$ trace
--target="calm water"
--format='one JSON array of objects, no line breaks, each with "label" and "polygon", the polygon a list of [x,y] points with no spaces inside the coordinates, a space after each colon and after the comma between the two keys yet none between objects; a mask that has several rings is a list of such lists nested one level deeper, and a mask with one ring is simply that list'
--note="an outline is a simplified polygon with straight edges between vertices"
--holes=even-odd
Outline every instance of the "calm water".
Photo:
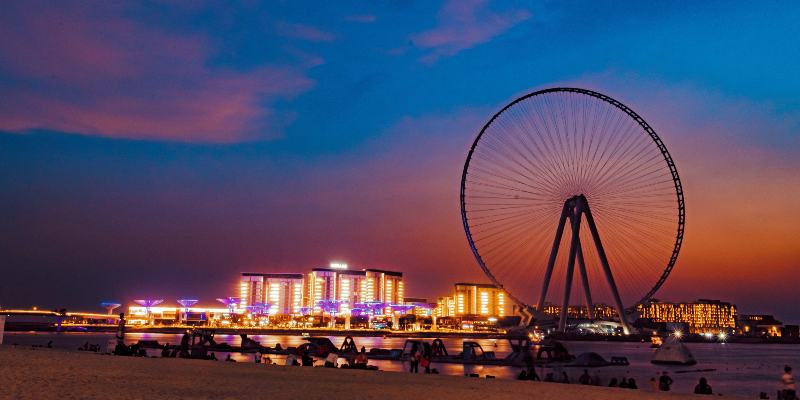
[{"label": "calm water", "polygon": [[[576,355],[586,351],[593,351],[608,359],[613,356],[626,356],[632,365],[595,368],[590,372],[597,372],[603,384],[607,385],[611,378],[635,378],[640,390],[650,390],[649,380],[662,371],[668,371],[675,382],[671,390],[680,393],[691,393],[701,376],[707,378],[715,394],[755,398],[762,391],[775,398],[776,390],[780,388],[779,378],[785,364],[800,368],[800,345],[775,345],[696,343],[686,343],[698,362],[695,366],[656,366],[649,362],[653,352],[648,343],[564,342],[569,351]],[[4,344],[16,343],[21,346],[44,345],[53,340],[53,348],[76,350],[87,342],[100,344],[104,352],[107,341],[114,338],[114,333],[25,333],[5,332]],[[515,379],[520,372],[521,368],[490,366],[466,366],[458,364],[435,364],[431,365],[443,374],[460,375],[475,373],[482,377],[488,374],[503,379]],[[389,349],[393,348],[402,349],[405,342],[404,338],[358,338],[354,340],[358,347],[364,346],[368,350],[374,347]],[[254,335],[250,337],[263,345],[272,347],[279,342],[282,347],[297,346],[306,342],[301,336],[290,336]],[[172,334],[128,333],[125,341],[130,345],[140,340],[156,340],[160,343],[179,344],[181,335]],[[495,351],[498,358],[504,358],[511,350],[506,340],[476,340],[487,351]],[[370,364],[378,365],[380,369],[388,371],[408,370],[408,364],[397,361],[371,361]],[[215,335],[216,343],[226,342],[233,346],[238,346],[241,340],[238,335]],[[461,351],[461,339],[443,339],[450,355]],[[240,362],[254,362],[255,354],[230,353],[233,358]],[[568,375],[574,383],[582,372],[582,368],[566,368]],[[344,337],[329,337],[337,347],[343,343]],[[285,358],[272,356],[272,361],[282,365]],[[715,369],[715,371],[680,373],[697,369]],[[541,377],[551,370],[539,368],[538,372]],[[217,352],[217,357],[223,359],[229,353]],[[148,354],[159,355],[161,350],[150,350]]]}]

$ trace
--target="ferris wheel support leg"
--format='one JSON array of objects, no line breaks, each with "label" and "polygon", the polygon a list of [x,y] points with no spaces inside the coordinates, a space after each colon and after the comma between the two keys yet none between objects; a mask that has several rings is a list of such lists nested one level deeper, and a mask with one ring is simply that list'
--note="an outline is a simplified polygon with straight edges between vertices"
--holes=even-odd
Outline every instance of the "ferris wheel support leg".
[{"label": "ferris wheel support leg", "polygon": [[587,224],[591,232],[609,287],[612,293],[617,311],[623,328],[624,334],[630,334],[630,329],[626,317],[624,308],[616,285],[603,247],[595,224],[592,215],[585,197],[581,195],[578,200],[579,207],[586,216]]},{"label": "ferris wheel support leg", "polygon": [[575,210],[574,216],[570,218],[572,229],[572,234],[566,274],[564,294],[558,330],[561,332],[565,332],[567,318],[575,263],[577,251],[580,245],[580,240],[579,233],[581,218],[581,204],[578,204]]},{"label": "ferris wheel support leg", "polygon": [[586,298],[587,306],[587,313],[589,321],[593,321],[594,317],[593,302],[591,296],[590,289],[588,281],[588,277],[585,265],[584,260],[581,244],[579,240],[577,251],[577,260],[581,276],[582,282],[583,287]]},{"label": "ferris wheel support leg", "polygon": [[553,245],[544,278],[543,285],[537,305],[537,311],[543,312],[544,304],[554,266],[560,243],[562,238],[566,220],[572,211],[572,206],[571,208],[569,199],[564,205],[562,211],[559,221]]}]

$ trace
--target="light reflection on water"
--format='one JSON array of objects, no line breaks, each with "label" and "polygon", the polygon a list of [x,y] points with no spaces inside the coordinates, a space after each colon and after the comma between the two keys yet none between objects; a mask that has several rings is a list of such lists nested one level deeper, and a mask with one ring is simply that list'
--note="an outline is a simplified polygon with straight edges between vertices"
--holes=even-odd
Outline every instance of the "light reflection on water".
[{"label": "light reflection on water", "polygon": [[[715,393],[755,398],[762,391],[773,397],[780,386],[779,379],[783,372],[784,365],[800,366],[800,345],[693,343],[686,343],[699,363],[693,366],[657,366],[649,362],[654,350],[649,348],[649,343],[583,342],[564,342],[566,346],[573,355],[592,350],[609,360],[611,356],[626,356],[630,362],[631,366],[593,368],[591,372],[597,372],[605,386],[613,378],[635,378],[640,390],[649,390],[649,379],[666,370],[674,380],[673,392],[690,394],[701,376],[707,378]],[[114,339],[114,333],[62,333],[58,335],[52,332],[27,333],[6,332],[4,344],[17,343],[21,346],[45,345],[52,340],[55,348],[76,350],[87,342],[100,344],[103,351],[108,340]],[[431,365],[443,374],[456,375],[472,374],[493,375],[500,379],[516,379],[522,368],[493,366],[467,366],[459,364],[435,363]],[[406,338],[354,337],[357,347],[393,349],[402,349]],[[278,342],[284,348],[305,343],[304,337],[296,336],[254,335],[249,337],[265,346],[274,347]],[[156,340],[161,343],[179,344],[182,335],[153,333],[127,333],[125,343],[132,344],[140,340]],[[500,360],[512,351],[506,340],[477,339],[485,351],[494,351]],[[408,371],[408,363],[384,360],[371,360],[370,363],[386,371]],[[242,339],[237,335],[215,335],[215,342],[238,346]],[[461,339],[447,339],[442,340],[451,355],[461,352]],[[232,358],[240,362],[255,362],[255,353],[230,353]],[[582,372],[582,368],[566,368],[568,375],[574,383]],[[341,346],[345,337],[329,337],[336,346]],[[285,356],[270,356],[273,362],[283,364]],[[698,369],[715,369],[715,371],[681,373],[677,372]],[[148,350],[148,355],[160,355],[160,349]],[[226,358],[227,352],[215,352],[220,360]],[[539,368],[537,372],[543,377],[550,369]],[[431,342],[434,337],[423,340]]]}]

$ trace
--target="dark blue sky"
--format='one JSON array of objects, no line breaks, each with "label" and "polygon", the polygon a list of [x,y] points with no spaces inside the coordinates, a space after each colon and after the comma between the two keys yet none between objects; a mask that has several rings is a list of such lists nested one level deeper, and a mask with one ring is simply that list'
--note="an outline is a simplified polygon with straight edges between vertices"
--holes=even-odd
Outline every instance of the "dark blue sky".
[{"label": "dark blue sky", "polygon": [[433,298],[449,294],[455,281],[485,281],[464,238],[457,197],[465,153],[490,116],[521,94],[553,86],[573,86],[596,90],[629,105],[652,125],[672,152],[686,189],[687,221],[685,245],[672,276],[656,296],[669,301],[710,297],[735,302],[743,313],[772,313],[799,321],[792,294],[800,253],[799,131],[800,125],[800,33],[797,3],[726,3],[558,2],[550,3],[458,1],[442,2],[236,2],[215,6],[186,1],[144,2],[130,6],[98,2],[51,2],[2,3],[0,11],[0,307],[98,309],[101,301],[129,302],[135,297],[196,297],[207,303],[232,293],[239,271],[302,271],[338,260],[359,268],[382,268],[404,271],[409,295]]}]

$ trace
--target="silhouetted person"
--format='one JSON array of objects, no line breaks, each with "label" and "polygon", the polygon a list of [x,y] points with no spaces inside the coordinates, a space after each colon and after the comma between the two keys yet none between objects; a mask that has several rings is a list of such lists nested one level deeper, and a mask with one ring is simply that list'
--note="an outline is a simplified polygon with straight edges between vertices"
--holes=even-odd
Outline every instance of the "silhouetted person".
[{"label": "silhouetted person", "polygon": [[618,382],[616,378],[612,378],[609,384],[609,387],[617,387],[617,382]]},{"label": "silhouetted person", "polygon": [[523,355],[523,360],[527,369],[530,370],[534,365],[534,358],[531,352],[529,345],[527,349]]},{"label": "silhouetted person", "polygon": [[540,377],[538,375],[535,371],[535,369],[533,366],[529,371],[527,375],[528,380],[533,381],[541,381]]},{"label": "silhouetted person", "polygon": [[237,361],[232,359],[230,354],[229,353],[224,361],[229,362],[235,362]]},{"label": "silhouetted person", "polygon": [[418,373],[418,365],[422,357],[421,353],[416,343],[413,343],[412,346],[410,356],[410,373]]},{"label": "silhouetted person", "polygon": [[783,390],[784,396],[782,396],[782,399],[796,400],[796,392],[794,380],[792,374],[792,368],[787,365],[784,369],[785,373],[782,377],[781,380],[783,384]]},{"label": "silhouetted person", "polygon": [[713,391],[711,387],[707,383],[707,382],[706,378],[702,377],[701,377],[699,381],[698,385],[695,386],[694,391],[695,394],[712,395],[713,395]]},{"label": "silhouetted person", "polygon": [[638,389],[638,387],[635,382],[635,380],[634,378],[630,378],[628,381],[628,385],[627,388],[632,389]]},{"label": "silhouetted person", "polygon": [[431,370],[430,365],[432,353],[432,348],[428,342],[423,342],[423,352],[422,359],[421,363],[425,369],[425,373],[430,374]]},{"label": "silhouetted person", "polygon": [[52,348],[52,343],[54,342],[50,341],[49,341],[47,345],[47,348]]},{"label": "silhouetted person", "polygon": [[368,361],[368,357],[367,355],[364,347],[362,347],[361,351],[356,358],[355,363],[355,368],[358,369],[366,369]]},{"label": "silhouetted person", "polygon": [[523,369],[518,376],[517,380],[527,380],[528,378],[525,369]]},{"label": "silhouetted person", "polygon": [[584,373],[579,377],[579,383],[582,385],[591,385],[593,381],[590,375],[589,374],[587,369],[584,369]]},{"label": "silhouetted person", "polygon": [[125,346],[124,342],[125,318],[124,320],[125,313],[120,313],[118,325],[118,329],[116,335],[115,335],[117,342],[114,353],[116,355],[129,355],[129,349]]},{"label": "silhouetted person", "polygon": [[659,390],[664,391],[668,391],[670,390],[670,386],[673,382],[673,380],[668,376],[666,371],[663,371],[663,375],[659,378]]},{"label": "silhouetted person", "polygon": [[622,388],[626,388],[628,387],[628,383],[626,378],[622,378],[622,382],[621,380],[619,387]]}]

